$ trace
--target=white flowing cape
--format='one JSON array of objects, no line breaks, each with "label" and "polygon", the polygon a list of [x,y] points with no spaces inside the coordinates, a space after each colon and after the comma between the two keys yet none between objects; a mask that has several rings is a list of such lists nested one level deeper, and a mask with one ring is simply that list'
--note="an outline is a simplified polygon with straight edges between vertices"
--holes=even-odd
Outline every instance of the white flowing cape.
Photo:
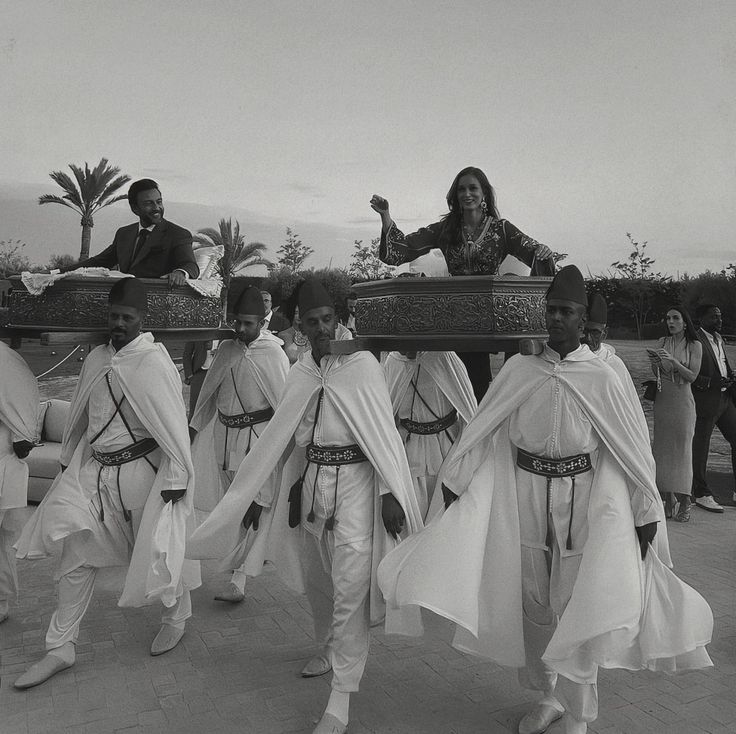
[{"label": "white flowing cape", "polygon": [[[465,367],[455,352],[418,352],[415,359],[410,359],[397,352],[389,352],[382,363],[392,405],[395,415],[400,407],[406,393],[409,389],[418,362],[426,370],[442,393],[457,411],[461,435],[477,409],[477,402]],[[427,517],[431,518],[444,509],[441,492],[435,491]],[[415,437],[420,441],[425,452],[440,451],[437,441],[435,436]],[[443,458],[439,457],[433,464],[441,464]],[[431,460],[427,454],[427,464]]]},{"label": "white flowing cape", "polygon": [[39,440],[37,425],[40,399],[37,382],[24,359],[5,344],[0,341],[0,379],[3,383],[0,387],[0,423],[6,427],[10,433],[6,446],[0,445],[0,519],[5,510],[26,506],[29,470],[26,462],[17,458],[12,448],[13,440],[25,440],[36,444]]},{"label": "white flowing cape", "polygon": [[629,398],[638,418],[642,424],[645,433],[648,435],[648,429],[645,417],[639,396],[630,373],[622,359],[616,354],[616,350],[612,345],[605,343],[601,343],[600,348],[595,354],[605,361],[619,377],[625,392]]},{"label": "white flowing cape", "polygon": [[[279,461],[293,450],[293,437],[307,410],[314,411],[318,394],[321,387],[345,422],[375,470],[376,483],[373,537],[373,580],[379,562],[396,543],[384,529],[380,509],[379,492],[388,490],[394,494],[406,513],[405,532],[411,534],[422,528],[422,522],[402,444],[394,423],[389,399],[380,365],[368,352],[359,352],[345,356],[328,356],[322,360],[323,368],[317,367],[310,353],[305,353],[289,372],[282,398],[272,419],[241,465],[227,493],[211,514],[196,530],[187,545],[187,558],[222,558],[232,554],[243,538],[242,518]],[[287,527],[289,486],[283,483],[272,505],[274,517],[266,543],[266,559],[273,561],[281,577],[298,592],[303,593],[305,589],[299,561],[300,530]],[[376,582],[371,584],[371,617],[375,622],[383,617],[383,605]]]},{"label": "white flowing cape", "polygon": [[[652,579],[654,554],[645,572],[634,527],[633,499],[647,520],[660,520],[654,546],[658,559],[671,566],[663,511],[654,480],[654,464],[648,439],[625,391],[609,366],[586,350],[588,357],[568,363],[559,378],[602,439],[588,509],[589,533],[572,595],[543,657],[549,667],[578,682],[590,682],[596,667],[679,669],[711,665],[704,646],[711,638],[713,619],[708,603],[661,564],[656,567],[657,584]],[[509,439],[509,416],[553,375],[555,364],[539,356],[515,356],[508,361],[490,387],[475,416],[448,458],[440,479],[460,497],[447,511],[388,555],[379,567],[379,582],[387,601],[387,630],[408,634],[421,634],[421,622],[409,612],[418,605],[429,609],[457,623],[454,646],[512,667],[525,666],[522,613],[519,511],[515,486],[515,454]],[[660,613],[667,596],[682,602],[670,616]],[[653,589],[667,592],[654,599],[647,593]]]},{"label": "white flowing cape", "polygon": [[[87,407],[93,386],[112,369],[135,414],[162,450],[162,463],[145,504],[119,606],[141,606],[159,599],[167,606],[173,606],[183,587],[193,589],[201,584],[199,564],[184,560],[184,539],[193,527],[194,472],[191,459],[185,409],[178,372],[163,345],[155,343],[150,333],[144,333],[117,353],[108,345],[99,346],[91,352],[83,365],[71,405],[62,445],[61,463],[68,468],[57,476],[50,490],[24,529],[17,545],[17,557],[35,559],[51,556],[64,538],[79,533],[83,536],[93,530],[89,522],[90,487],[82,487],[79,472],[93,453],[87,438]],[[164,502],[160,495],[167,462],[176,462],[187,477],[185,496],[175,504]]]},{"label": "white flowing cape", "polygon": [[243,358],[249,363],[255,382],[271,407],[275,409],[281,396],[289,367],[288,359],[281,348],[282,341],[268,332],[264,332],[250,344],[244,358],[242,348],[236,340],[228,340],[221,342],[203,383],[194,413],[189,423],[198,433],[192,445],[192,456],[195,469],[197,490],[195,500],[195,509],[210,512],[222,498],[224,479],[221,468],[218,464],[214,444],[214,429],[217,419],[217,397],[219,388],[225,380],[230,378],[230,367]]}]

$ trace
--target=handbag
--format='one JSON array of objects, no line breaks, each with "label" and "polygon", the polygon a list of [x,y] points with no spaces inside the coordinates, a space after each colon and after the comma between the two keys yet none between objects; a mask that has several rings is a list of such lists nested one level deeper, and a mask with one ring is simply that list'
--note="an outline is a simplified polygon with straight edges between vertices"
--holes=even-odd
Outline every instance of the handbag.
[{"label": "handbag", "polygon": [[656,378],[657,379],[644,381],[642,385],[644,388],[643,399],[654,402],[656,399],[657,393],[661,391],[661,377],[659,369],[657,367]]},{"label": "handbag", "polygon": [[655,401],[657,393],[657,384],[656,380],[647,380],[642,383],[642,386],[645,388],[642,396],[644,400],[651,401]]}]

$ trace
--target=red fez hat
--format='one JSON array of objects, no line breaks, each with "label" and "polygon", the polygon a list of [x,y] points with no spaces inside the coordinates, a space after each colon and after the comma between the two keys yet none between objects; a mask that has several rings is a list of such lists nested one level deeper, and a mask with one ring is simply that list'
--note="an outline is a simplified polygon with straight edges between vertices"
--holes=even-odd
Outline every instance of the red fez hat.
[{"label": "red fez hat", "polygon": [[595,293],[591,298],[588,313],[588,321],[605,325],[607,322],[607,305],[605,299],[599,293]]},{"label": "red fez hat", "polygon": [[147,312],[147,292],[145,286],[136,278],[132,277],[130,278],[122,278],[113,285],[109,293],[108,301],[110,305],[119,305],[131,307],[145,313]]},{"label": "red fez hat", "polygon": [[253,315],[261,319],[265,318],[265,309],[260,289],[253,286],[248,286],[240,295],[235,305],[234,310],[234,314]]},{"label": "red fez hat", "polygon": [[334,301],[320,281],[315,279],[305,281],[301,286],[299,291],[298,302],[300,317],[303,318],[306,313],[311,310],[322,307],[329,307],[334,308]]},{"label": "red fez hat", "polygon": [[546,300],[550,300],[554,299],[571,301],[587,307],[588,301],[583,277],[579,269],[574,265],[568,265],[559,270],[555,276],[552,283],[546,293]]}]

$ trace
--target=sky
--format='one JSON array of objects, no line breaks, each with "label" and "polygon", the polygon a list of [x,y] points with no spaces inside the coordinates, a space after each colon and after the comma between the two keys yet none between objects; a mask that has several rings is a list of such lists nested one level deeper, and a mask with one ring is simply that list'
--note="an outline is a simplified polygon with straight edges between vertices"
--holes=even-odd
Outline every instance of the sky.
[{"label": "sky", "polygon": [[[248,239],[248,219],[313,229],[314,265],[347,264],[354,237],[376,236],[381,225],[367,203],[374,192],[388,198],[396,224],[410,232],[446,213],[445,195],[457,171],[470,164],[484,169],[496,190],[501,216],[589,272],[599,273],[629,253],[626,232],[647,243],[657,269],[671,274],[717,270],[736,260],[736,5],[730,0],[542,1],[505,0],[279,1],[268,2],[103,0],[51,2],[0,0],[0,185],[53,193],[48,171],[105,157],[134,178],[151,177],[160,181],[165,201],[203,205],[213,215],[236,211]],[[24,230],[3,231],[0,201],[0,239],[25,238]],[[109,242],[106,232],[93,240],[93,252]],[[194,228],[216,225],[215,220],[182,223]],[[39,218],[52,216],[47,205],[36,209]],[[272,255],[281,242],[268,242]]]}]

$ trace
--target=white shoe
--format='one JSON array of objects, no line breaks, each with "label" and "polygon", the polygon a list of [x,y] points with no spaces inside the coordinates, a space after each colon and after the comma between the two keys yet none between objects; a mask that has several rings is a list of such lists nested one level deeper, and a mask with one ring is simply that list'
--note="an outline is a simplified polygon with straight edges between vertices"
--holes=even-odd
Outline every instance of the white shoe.
[{"label": "white shoe", "polygon": [[533,709],[522,718],[518,726],[518,734],[541,734],[546,731],[552,723],[562,717],[563,712],[551,705],[542,703],[536,705]]},{"label": "white shoe", "polygon": [[236,584],[230,582],[225,590],[214,596],[214,600],[232,603],[241,603],[244,599],[244,592],[239,589]]},{"label": "white shoe", "polygon": [[43,659],[33,665],[15,681],[14,687],[18,689],[26,689],[39,685],[60,672],[73,666],[75,661],[75,649],[73,643],[68,642],[61,647],[47,653]]},{"label": "white shoe", "polygon": [[699,507],[705,510],[716,513],[724,513],[724,508],[716,502],[712,496],[709,495],[707,496],[695,498],[695,504]]},{"label": "white shoe", "polygon": [[578,721],[574,719],[569,715],[566,715],[564,720],[565,728],[565,734],[587,734],[587,723]]},{"label": "white shoe", "polygon": [[184,629],[175,627],[167,623],[162,623],[159,631],[153,641],[151,646],[150,653],[154,657],[165,653],[177,646],[184,634]]},{"label": "white shoe", "polygon": [[301,671],[301,676],[307,678],[318,677],[324,675],[332,670],[331,662],[327,656],[323,654],[318,654],[310,659]]},{"label": "white shoe", "polygon": [[313,732],[313,734],[346,734],[347,730],[347,725],[342,722],[330,713],[325,712],[321,718]]}]

